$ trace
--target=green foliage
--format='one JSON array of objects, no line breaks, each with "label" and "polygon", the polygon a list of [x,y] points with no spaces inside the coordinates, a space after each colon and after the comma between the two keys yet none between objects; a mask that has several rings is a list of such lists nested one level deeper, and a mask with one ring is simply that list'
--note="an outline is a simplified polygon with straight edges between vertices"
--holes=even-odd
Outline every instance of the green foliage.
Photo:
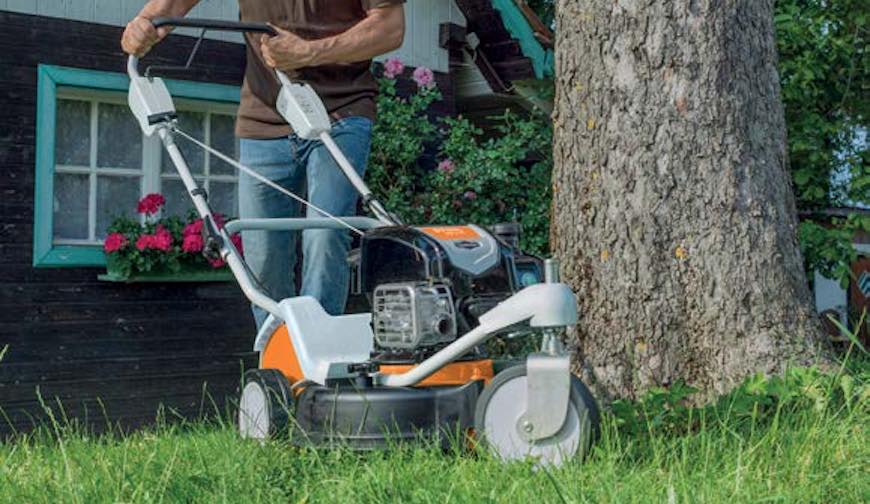
[{"label": "green foliage", "polygon": [[[788,151],[799,209],[806,210],[870,203],[870,170],[867,166],[866,120],[870,101],[866,99],[870,66],[867,55],[867,33],[868,11],[864,0],[777,0],[775,18],[780,74],[788,135]],[[848,281],[849,262],[855,258],[850,250],[853,230],[870,228],[870,217],[836,221],[830,228],[804,222],[800,232],[807,271],[818,270],[846,285]]]},{"label": "green foliage", "polygon": [[828,228],[812,221],[805,221],[801,223],[799,230],[800,244],[807,272],[817,271],[825,277],[838,280],[843,288],[847,287],[852,276],[851,269],[851,264],[857,260],[857,252],[851,242],[857,231],[870,232],[870,219],[859,215],[853,215],[845,219],[835,219]]},{"label": "green foliage", "polygon": [[[507,112],[499,118],[495,136],[484,138],[482,131],[465,118],[446,118],[436,125],[426,114],[426,110],[440,95],[437,91],[422,88],[408,98],[398,96],[393,79],[380,79],[381,94],[378,99],[379,118],[373,132],[372,153],[366,176],[372,190],[389,208],[409,223],[457,224],[473,223],[487,225],[516,220],[523,225],[522,247],[528,252],[546,253],[548,240],[552,129],[545,118],[522,118]],[[423,167],[417,162],[427,149],[436,152],[439,168]],[[538,161],[527,162],[530,156],[536,157]]]},{"label": "green foliage", "polygon": [[238,438],[230,415],[211,422],[162,424],[133,434],[111,433],[100,437],[64,424],[59,404],[49,403],[57,420],[35,433],[0,444],[0,502],[359,502],[485,502],[489,503],[568,502],[710,502],[865,502],[870,489],[865,467],[870,458],[867,371],[866,362],[851,375],[825,376],[814,370],[795,370],[780,380],[751,379],[713,411],[689,410],[673,413],[688,392],[684,386],[645,400],[646,413],[629,429],[622,413],[604,413],[601,438],[585,461],[574,460],[557,469],[536,469],[530,461],[504,464],[481,450],[456,449],[447,451],[422,443],[401,442],[385,451],[354,452],[338,447],[323,449],[302,448],[285,439],[263,444]]},{"label": "green foliage", "polygon": [[629,436],[677,436],[689,434],[709,427],[709,423],[718,424],[727,418],[730,431],[742,431],[769,425],[786,412],[794,412],[810,409],[820,412],[828,410],[835,411],[845,408],[848,412],[856,408],[866,414],[870,405],[870,373],[866,369],[858,374],[827,374],[815,368],[791,368],[782,376],[767,377],[760,373],[749,378],[731,392],[712,404],[698,408],[689,407],[687,400],[698,390],[680,381],[668,388],[653,388],[638,401],[617,400],[612,405],[612,411],[620,430]]}]

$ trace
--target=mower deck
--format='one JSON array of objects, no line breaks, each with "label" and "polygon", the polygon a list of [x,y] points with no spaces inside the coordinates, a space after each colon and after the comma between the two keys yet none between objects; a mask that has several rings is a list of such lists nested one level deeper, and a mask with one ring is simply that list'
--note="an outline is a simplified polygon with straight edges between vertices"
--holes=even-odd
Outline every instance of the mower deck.
[{"label": "mower deck", "polygon": [[339,385],[332,387],[316,385],[306,387],[296,401],[294,443],[320,446],[334,442],[355,449],[370,449],[385,448],[398,442],[421,439],[438,441],[445,449],[474,426],[474,415],[478,397],[484,385],[483,381],[473,381],[459,386],[416,388],[412,387],[404,388],[382,387],[361,388],[350,385]]}]

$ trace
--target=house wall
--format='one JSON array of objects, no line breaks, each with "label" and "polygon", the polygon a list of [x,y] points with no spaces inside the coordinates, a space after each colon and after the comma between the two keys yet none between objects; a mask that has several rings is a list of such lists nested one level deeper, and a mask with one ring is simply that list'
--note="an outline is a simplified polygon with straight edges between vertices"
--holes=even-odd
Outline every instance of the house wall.
[{"label": "house wall", "polygon": [[[126,61],[118,46],[121,27],[0,11],[0,167],[0,303],[0,436],[27,429],[46,420],[45,404],[59,414],[58,400],[67,418],[77,418],[99,429],[111,422],[131,427],[152,421],[160,405],[188,418],[213,411],[212,400],[221,409],[234,394],[243,368],[257,365],[251,349],[254,327],[248,304],[234,283],[119,284],[97,281],[102,268],[33,268],[34,194],[36,146],[37,68],[41,64],[123,73]],[[236,86],[241,82],[244,64],[244,46],[210,39],[204,43],[189,79]],[[173,34],[148,56],[156,64],[177,63],[179,54],[186,54],[194,40]],[[446,100],[433,107],[432,114],[445,115],[454,111],[452,81],[447,74],[435,73]],[[406,93],[414,89],[410,67],[398,87]]]},{"label": "house wall", "polygon": [[[450,22],[464,25],[464,18],[452,0],[408,0],[405,8],[407,29],[404,44],[399,50],[379,58],[398,57],[411,66],[426,66],[440,72],[449,72],[448,52],[438,46],[439,23]],[[123,26],[138,13],[145,0],[0,0],[0,10],[63,18],[117,26]],[[238,0],[202,0],[189,15],[192,17],[232,20],[238,20]],[[241,42],[241,35],[212,32],[208,37],[217,40]],[[180,34],[195,34],[195,30],[178,30]]]},{"label": "house wall", "polygon": [[[234,393],[243,364],[256,365],[250,349],[254,328],[248,307],[235,284],[117,284],[98,281],[96,268],[42,269],[32,268],[37,65],[41,63],[123,73],[125,62],[117,46],[121,28],[4,12],[0,12],[0,154],[0,307],[0,353],[7,349],[0,363],[0,434],[26,429],[46,417],[36,392],[59,414],[55,399],[61,400],[66,416],[86,419],[98,428],[105,426],[105,418],[131,427],[154,419],[159,403],[188,417],[200,413],[204,389],[222,406],[226,395]],[[199,65],[197,77],[213,82],[237,85],[241,78],[245,50],[240,45],[207,40],[201,61],[220,63]],[[174,36],[155,52],[155,59],[165,62],[192,43]]]}]

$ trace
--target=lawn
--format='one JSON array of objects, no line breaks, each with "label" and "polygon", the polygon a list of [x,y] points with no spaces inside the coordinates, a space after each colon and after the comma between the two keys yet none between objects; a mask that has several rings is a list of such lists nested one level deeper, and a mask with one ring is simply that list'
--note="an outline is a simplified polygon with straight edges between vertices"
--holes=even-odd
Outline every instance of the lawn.
[{"label": "lawn", "polygon": [[132,434],[91,437],[72,427],[47,426],[31,435],[0,445],[0,501],[5,502],[480,502],[865,502],[870,501],[870,447],[868,441],[870,391],[866,384],[866,365],[856,372],[833,376],[801,371],[796,378],[777,381],[751,379],[736,392],[704,410],[683,408],[665,391],[650,395],[645,402],[622,405],[606,415],[601,439],[585,463],[578,462],[553,470],[536,469],[531,462],[503,464],[479,450],[459,449],[448,453],[421,445],[401,446],[385,452],[356,453],[345,449],[310,449],[294,447],[285,441],[263,445],[238,439],[230,420],[190,424],[164,424]]}]

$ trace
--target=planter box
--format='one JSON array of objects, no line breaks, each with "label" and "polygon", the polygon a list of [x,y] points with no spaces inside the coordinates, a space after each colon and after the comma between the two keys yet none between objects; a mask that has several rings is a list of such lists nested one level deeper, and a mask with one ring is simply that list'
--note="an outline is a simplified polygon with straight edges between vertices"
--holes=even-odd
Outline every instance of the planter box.
[{"label": "planter box", "polygon": [[183,265],[177,273],[164,269],[148,272],[134,273],[128,276],[123,275],[114,260],[111,254],[106,254],[107,272],[98,276],[99,281],[126,283],[170,283],[193,282],[233,282],[234,278],[230,270],[226,267],[214,269],[208,266],[194,265]]}]

